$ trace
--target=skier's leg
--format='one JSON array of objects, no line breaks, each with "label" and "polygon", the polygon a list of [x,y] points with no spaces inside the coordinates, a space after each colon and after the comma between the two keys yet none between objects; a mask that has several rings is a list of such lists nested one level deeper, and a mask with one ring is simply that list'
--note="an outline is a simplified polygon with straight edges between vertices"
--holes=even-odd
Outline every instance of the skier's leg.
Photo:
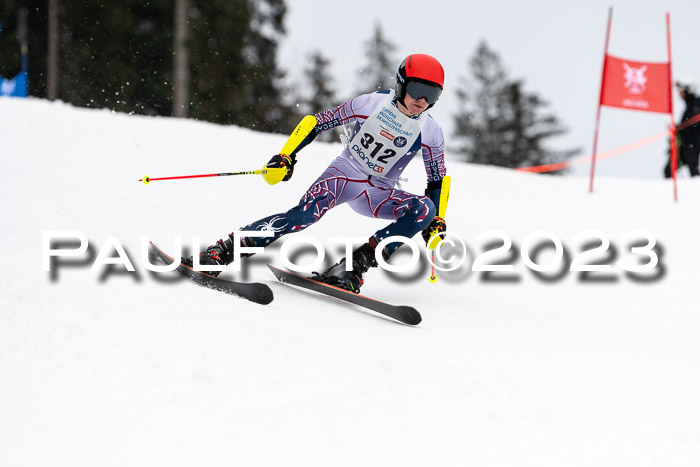
[{"label": "skier's leg", "polygon": [[353,178],[346,161],[336,159],[311,186],[300,200],[298,205],[283,214],[276,214],[254,222],[240,229],[244,231],[271,231],[275,235],[270,237],[247,237],[241,243],[246,246],[263,247],[270,244],[286,234],[301,231],[318,221],[331,209],[338,205],[349,201],[359,196],[364,188],[366,180]]},{"label": "skier's leg", "polygon": [[670,157],[667,163],[664,168],[664,177],[667,178],[671,178],[672,174],[671,175],[672,169],[672,161]]},{"label": "skier's leg", "polygon": [[[317,216],[315,207],[318,203],[326,200],[329,194],[323,193],[316,197],[304,198],[299,204],[286,212],[272,215],[253,222],[240,229],[242,231],[251,231],[272,232],[273,236],[261,237],[253,236],[239,237],[239,245],[247,247],[265,247],[287,234],[300,231],[319,220],[326,211],[322,211]],[[226,239],[221,239],[200,253],[200,265],[227,265],[234,261],[234,234],[230,233]],[[192,266],[192,257],[183,259],[184,264]],[[245,257],[252,256],[252,253],[243,253],[239,256]],[[210,271],[209,274],[218,275],[216,271]]]},{"label": "skier's leg", "polygon": [[700,175],[699,161],[700,157],[700,147],[696,147],[695,145],[691,145],[687,148],[686,155],[686,162],[690,171],[691,177],[698,176]]},{"label": "skier's leg", "polygon": [[[399,190],[393,190],[386,194],[382,202],[378,203],[372,211],[373,217],[383,219],[394,220],[390,224],[374,233],[370,238],[369,243],[375,246],[384,239],[394,236],[400,236],[410,238],[428,227],[436,214],[435,204],[426,196],[422,196]],[[385,246],[382,251],[383,259],[388,259],[403,243],[393,242]],[[368,193],[372,198],[377,199],[379,193],[386,191],[376,189]],[[368,209],[358,202],[352,206],[358,211]]]},{"label": "skier's leg", "polygon": [[[364,184],[348,177],[344,166],[335,160],[307,191],[296,206],[284,213],[275,214],[250,223],[238,230],[245,231],[265,231],[274,233],[269,237],[241,237],[240,246],[253,247],[265,247],[287,234],[301,231],[318,221],[332,208],[357,196]],[[227,239],[221,239],[200,254],[200,264],[221,265],[229,265],[233,260],[234,236],[232,232]],[[191,265],[192,259],[188,258],[182,261],[186,264]],[[247,253],[240,256],[250,256],[253,254]]]},{"label": "skier's leg", "polygon": [[315,196],[304,196],[298,205],[292,208],[285,213],[275,214],[253,222],[241,228],[240,231],[252,231],[271,232],[275,235],[267,237],[254,237],[256,236],[244,237],[241,240],[241,244],[245,246],[258,247],[265,247],[287,234],[301,231],[319,220],[328,210],[319,210],[316,206],[320,203],[328,204],[333,202],[327,198],[334,198],[332,193],[323,192]]},{"label": "skier's leg", "polygon": [[[417,233],[428,228],[436,212],[434,204],[428,197],[415,195],[401,190],[374,186],[370,183],[369,187],[364,191],[364,195],[351,201],[350,206],[357,212],[366,216],[384,219],[395,219],[392,223],[376,232],[370,237],[368,242],[353,251],[351,271],[347,271],[346,258],[342,259],[322,274],[321,279],[325,282],[358,293],[363,282],[362,274],[372,267],[376,267],[375,248],[384,239],[393,236],[400,236],[411,238]],[[401,242],[393,242],[383,247],[382,254],[385,260],[401,246]]]}]

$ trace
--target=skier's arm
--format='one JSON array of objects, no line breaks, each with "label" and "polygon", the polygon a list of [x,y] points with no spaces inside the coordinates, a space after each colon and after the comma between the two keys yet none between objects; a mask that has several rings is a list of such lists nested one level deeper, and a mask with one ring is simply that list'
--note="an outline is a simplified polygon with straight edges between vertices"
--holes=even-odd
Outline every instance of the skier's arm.
[{"label": "skier's arm", "polygon": [[[357,120],[367,118],[362,111],[367,109],[363,108],[371,102],[371,94],[365,94],[352,99],[336,107],[317,113],[313,116],[307,115],[298,126],[290,139],[281,152],[281,154],[287,154],[294,160],[297,153],[309,144],[320,134],[335,128]],[[292,141],[292,139],[297,132],[305,137]],[[309,127],[313,121],[313,128],[309,129]],[[298,131],[300,127],[303,127],[302,131]]]},{"label": "skier's arm", "polygon": [[[440,182],[437,181],[429,182],[426,191],[426,195],[432,200],[436,207],[436,214],[428,227],[421,233],[424,239],[429,248],[434,249],[439,241],[439,239],[430,242],[431,238],[446,231],[446,223],[444,219],[449,199],[450,184],[451,180],[449,176],[444,176]],[[439,238],[444,238],[443,234]]]},{"label": "skier's arm", "polygon": [[[444,162],[444,138],[442,129],[431,121],[426,123],[424,129],[421,133],[421,147],[427,178],[427,186],[424,194],[429,197],[435,206],[436,210],[436,214],[431,222],[430,226],[421,233],[427,244],[432,236],[446,231],[446,223],[444,219],[449,193],[449,185],[450,179],[446,174],[446,170]],[[429,246],[434,249],[432,242]]]},{"label": "skier's arm", "polygon": [[440,197],[442,186],[442,179],[440,180],[428,182],[427,186],[425,190],[425,195],[432,201],[436,208],[436,216],[440,209]]},{"label": "skier's arm", "polygon": [[318,134],[360,119],[366,119],[365,111],[367,106],[371,104],[374,93],[362,95],[348,101],[341,105],[313,115],[308,115],[299,123],[280,153],[276,155],[266,164],[265,168],[285,168],[287,171],[272,171],[263,175],[269,184],[275,184],[281,181],[286,181],[291,178],[296,160],[296,154],[314,140]]},{"label": "skier's arm", "polygon": [[442,130],[434,121],[428,120],[425,124],[420,136],[422,156],[428,184],[425,193],[433,202],[436,208],[436,212],[440,212],[440,197],[442,182],[447,173],[444,161],[444,138]]},{"label": "skier's arm", "polygon": [[378,100],[383,98],[386,94],[381,91],[373,93],[360,95],[336,107],[314,114],[317,120],[316,133],[319,134],[340,126],[360,120],[364,121],[374,108]]}]

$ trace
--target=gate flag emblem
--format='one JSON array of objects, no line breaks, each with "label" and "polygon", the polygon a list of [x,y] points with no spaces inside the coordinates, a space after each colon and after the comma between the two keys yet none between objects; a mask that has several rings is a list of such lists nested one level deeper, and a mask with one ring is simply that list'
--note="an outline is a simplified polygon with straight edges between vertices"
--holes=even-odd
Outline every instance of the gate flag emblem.
[{"label": "gate flag emblem", "polygon": [[601,98],[601,105],[635,110],[666,113],[670,113],[670,92],[671,88],[669,68],[669,63],[659,63],[637,62],[618,58],[607,54],[605,60]]}]

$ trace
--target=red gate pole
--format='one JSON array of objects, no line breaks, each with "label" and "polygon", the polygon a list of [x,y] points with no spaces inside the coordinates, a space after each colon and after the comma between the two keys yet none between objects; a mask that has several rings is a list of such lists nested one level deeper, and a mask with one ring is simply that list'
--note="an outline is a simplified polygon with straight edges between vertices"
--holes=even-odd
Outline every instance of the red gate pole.
[{"label": "red gate pole", "polygon": [[591,163],[591,169],[589,189],[589,193],[593,193],[593,183],[595,171],[595,167],[597,152],[597,147],[602,103],[603,93],[605,85],[606,66],[607,60],[608,48],[611,28],[612,14],[613,9],[611,5],[609,12],[606,36],[603,63],[602,74],[599,99],[598,103],[594,135],[593,152]]},{"label": "red gate pole", "polygon": [[673,108],[673,92],[672,69],[671,46],[670,23],[670,16],[668,12],[666,14],[667,38],[668,55],[669,91],[670,114],[671,122],[670,130],[671,132],[671,170],[673,182],[674,200],[676,202],[678,201],[677,178],[677,154],[676,131]]}]

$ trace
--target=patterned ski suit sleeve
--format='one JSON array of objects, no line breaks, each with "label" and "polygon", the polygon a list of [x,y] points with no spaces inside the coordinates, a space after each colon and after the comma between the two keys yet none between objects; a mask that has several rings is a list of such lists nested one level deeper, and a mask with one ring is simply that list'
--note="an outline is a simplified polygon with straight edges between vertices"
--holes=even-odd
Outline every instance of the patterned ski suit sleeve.
[{"label": "patterned ski suit sleeve", "polygon": [[431,118],[426,123],[421,133],[421,147],[423,159],[427,176],[428,183],[441,181],[446,174],[446,169],[444,161],[444,147],[445,145],[443,132],[440,126]]},{"label": "patterned ski suit sleeve", "polygon": [[317,135],[337,127],[346,125],[351,122],[357,122],[354,131],[356,132],[359,125],[367,119],[378,102],[382,100],[382,90],[374,93],[361,95],[350,100],[339,106],[318,113],[314,115],[317,121],[317,125],[311,133],[298,147],[295,151],[295,153],[305,147],[313,141]]},{"label": "patterned ski suit sleeve", "polygon": [[376,101],[375,93],[361,95],[350,100],[341,105],[316,114],[317,124],[315,130],[316,134],[319,134],[339,126],[343,126],[354,121],[365,121],[371,112],[371,106],[374,99]]}]

